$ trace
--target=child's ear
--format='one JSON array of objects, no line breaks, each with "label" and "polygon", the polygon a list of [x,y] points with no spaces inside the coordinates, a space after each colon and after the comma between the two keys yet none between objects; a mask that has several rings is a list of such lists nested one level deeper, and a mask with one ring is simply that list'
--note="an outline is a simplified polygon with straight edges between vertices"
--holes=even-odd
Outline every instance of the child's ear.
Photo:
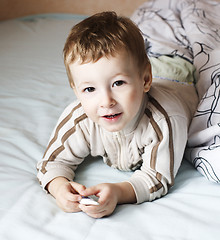
[{"label": "child's ear", "polygon": [[150,66],[148,67],[147,67],[145,71],[143,76],[144,84],[144,92],[148,92],[150,90],[152,82],[152,77],[151,66]]},{"label": "child's ear", "polygon": [[74,92],[74,93],[78,99],[78,93],[74,85],[72,88]]},{"label": "child's ear", "polygon": [[73,82],[71,80],[70,85],[74,92],[76,96],[77,98],[78,96],[78,95],[77,91]]}]

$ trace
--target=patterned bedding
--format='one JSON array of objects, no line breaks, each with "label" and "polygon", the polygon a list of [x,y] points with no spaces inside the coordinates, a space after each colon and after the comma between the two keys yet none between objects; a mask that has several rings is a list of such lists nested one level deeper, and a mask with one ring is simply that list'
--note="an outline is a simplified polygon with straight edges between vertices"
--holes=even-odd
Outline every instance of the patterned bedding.
[{"label": "patterned bedding", "polygon": [[181,56],[194,64],[197,70],[196,75],[196,86],[200,99],[200,103],[192,121],[189,133],[188,147],[185,154],[187,159],[192,162],[196,169],[204,175],[209,180],[220,183],[220,162],[219,158],[220,154],[220,88],[220,2],[201,0],[183,0],[179,1],[171,0],[154,0],[143,4],[133,15],[132,17],[143,33],[148,54],[155,57],[162,55],[175,56]]}]

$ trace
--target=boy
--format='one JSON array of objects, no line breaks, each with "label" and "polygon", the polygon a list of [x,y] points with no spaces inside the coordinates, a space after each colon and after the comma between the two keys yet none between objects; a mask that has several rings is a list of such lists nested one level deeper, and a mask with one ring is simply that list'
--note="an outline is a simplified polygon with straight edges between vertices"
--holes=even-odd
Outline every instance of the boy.
[{"label": "boy", "polygon": [[[140,203],[153,200],[166,194],[174,182],[174,178],[179,168],[183,155],[187,139],[187,130],[197,104],[197,97],[193,85],[180,83],[164,79],[156,79],[152,82],[151,65],[145,51],[144,41],[139,30],[131,20],[118,16],[112,12],[104,12],[90,17],[73,27],[66,41],[64,49],[64,60],[70,83],[78,99],[64,110],[52,135],[48,146],[43,158],[38,164],[38,177],[43,188],[53,195],[56,199],[58,206],[66,212],[75,212],[82,211],[92,217],[97,218],[110,215],[118,204],[129,203]],[[125,171],[135,171],[128,181],[119,183],[104,183],[87,188],[79,183],[73,182],[76,168],[89,153],[93,156],[102,156],[105,163],[112,167]],[[193,78],[193,68],[191,64],[180,58],[167,58],[176,66],[172,70],[172,63],[168,71],[174,75],[174,81],[178,78],[184,82],[187,77],[191,82]],[[80,204],[82,196],[95,195],[99,197],[99,205],[91,206]],[[159,64],[159,68],[155,70],[155,75],[160,76],[160,68],[166,68],[167,64],[166,56],[152,60],[152,65]]]}]

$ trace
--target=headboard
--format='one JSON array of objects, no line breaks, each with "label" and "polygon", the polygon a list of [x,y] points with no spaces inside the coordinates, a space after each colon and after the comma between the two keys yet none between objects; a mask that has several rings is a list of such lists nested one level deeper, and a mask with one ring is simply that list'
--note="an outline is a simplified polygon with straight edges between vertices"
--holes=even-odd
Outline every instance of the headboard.
[{"label": "headboard", "polygon": [[80,0],[82,1],[74,0],[36,0],[0,0],[0,20],[4,20],[19,17],[36,14],[49,13],[70,13],[86,15],[90,15],[98,12],[110,10],[116,11],[120,15],[130,16],[137,7],[147,0],[113,0],[109,1],[105,0]]}]

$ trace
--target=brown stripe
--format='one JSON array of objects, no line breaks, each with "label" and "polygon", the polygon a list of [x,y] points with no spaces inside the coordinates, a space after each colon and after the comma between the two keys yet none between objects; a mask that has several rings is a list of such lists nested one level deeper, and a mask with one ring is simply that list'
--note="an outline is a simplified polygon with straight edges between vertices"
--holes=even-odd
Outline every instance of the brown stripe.
[{"label": "brown stripe", "polygon": [[81,103],[78,104],[78,105],[73,108],[69,115],[68,115],[62,120],[58,126],[57,125],[56,131],[53,138],[49,143],[47,148],[43,156],[43,158],[44,158],[48,150],[55,141],[57,140],[58,134],[60,130],[66,123],[67,122],[71,119],[73,112],[77,109],[81,107]]},{"label": "brown stripe", "polygon": [[159,182],[158,184],[153,187],[149,189],[150,193],[152,193],[156,192],[162,188],[163,186],[162,182],[161,184],[162,175],[161,174],[157,172],[156,175],[156,177]]},{"label": "brown stripe", "polygon": [[156,178],[159,180],[157,181],[161,181],[162,177],[162,175],[158,172],[157,171]]},{"label": "brown stripe", "polygon": [[158,190],[162,188],[162,186],[163,186],[161,182],[151,188],[149,190],[151,194],[158,191]]},{"label": "brown stripe", "polygon": [[84,114],[83,115],[79,117],[74,120],[74,126],[65,133],[61,139],[61,141],[62,145],[55,150],[46,161],[43,162],[41,171],[44,175],[47,171],[46,170],[46,166],[49,161],[54,161],[57,156],[65,149],[64,144],[65,141],[75,132],[76,128],[76,126],[78,123],[88,117],[86,116],[88,115]]},{"label": "brown stripe", "polygon": [[[153,118],[151,111],[149,109],[145,109],[145,112],[148,117],[149,117],[150,121],[150,122],[156,133],[159,140],[157,144],[153,147],[151,155],[150,166],[152,169],[156,171],[156,164],[158,148],[160,144],[163,139],[163,135],[161,130],[160,128]],[[161,182],[161,179],[162,177],[160,173],[156,172],[156,177],[159,183],[151,188],[149,190],[151,194],[158,191],[163,186]]]},{"label": "brown stripe", "polygon": [[145,112],[148,117],[149,117],[150,121],[150,122],[156,133],[159,140],[157,144],[153,147],[151,155],[150,167],[154,170],[156,170],[155,167],[156,169],[156,164],[157,154],[158,148],[160,144],[163,139],[163,135],[161,130],[160,129],[160,128],[153,118],[152,114],[149,109],[146,109]]},{"label": "brown stripe", "polygon": [[168,126],[169,132],[169,144],[170,160],[170,170],[171,182],[170,186],[172,186],[174,183],[174,152],[173,141],[172,126],[168,115],[165,109],[160,105],[158,101],[151,96],[149,94],[149,99],[152,104],[163,114],[166,120]]}]

